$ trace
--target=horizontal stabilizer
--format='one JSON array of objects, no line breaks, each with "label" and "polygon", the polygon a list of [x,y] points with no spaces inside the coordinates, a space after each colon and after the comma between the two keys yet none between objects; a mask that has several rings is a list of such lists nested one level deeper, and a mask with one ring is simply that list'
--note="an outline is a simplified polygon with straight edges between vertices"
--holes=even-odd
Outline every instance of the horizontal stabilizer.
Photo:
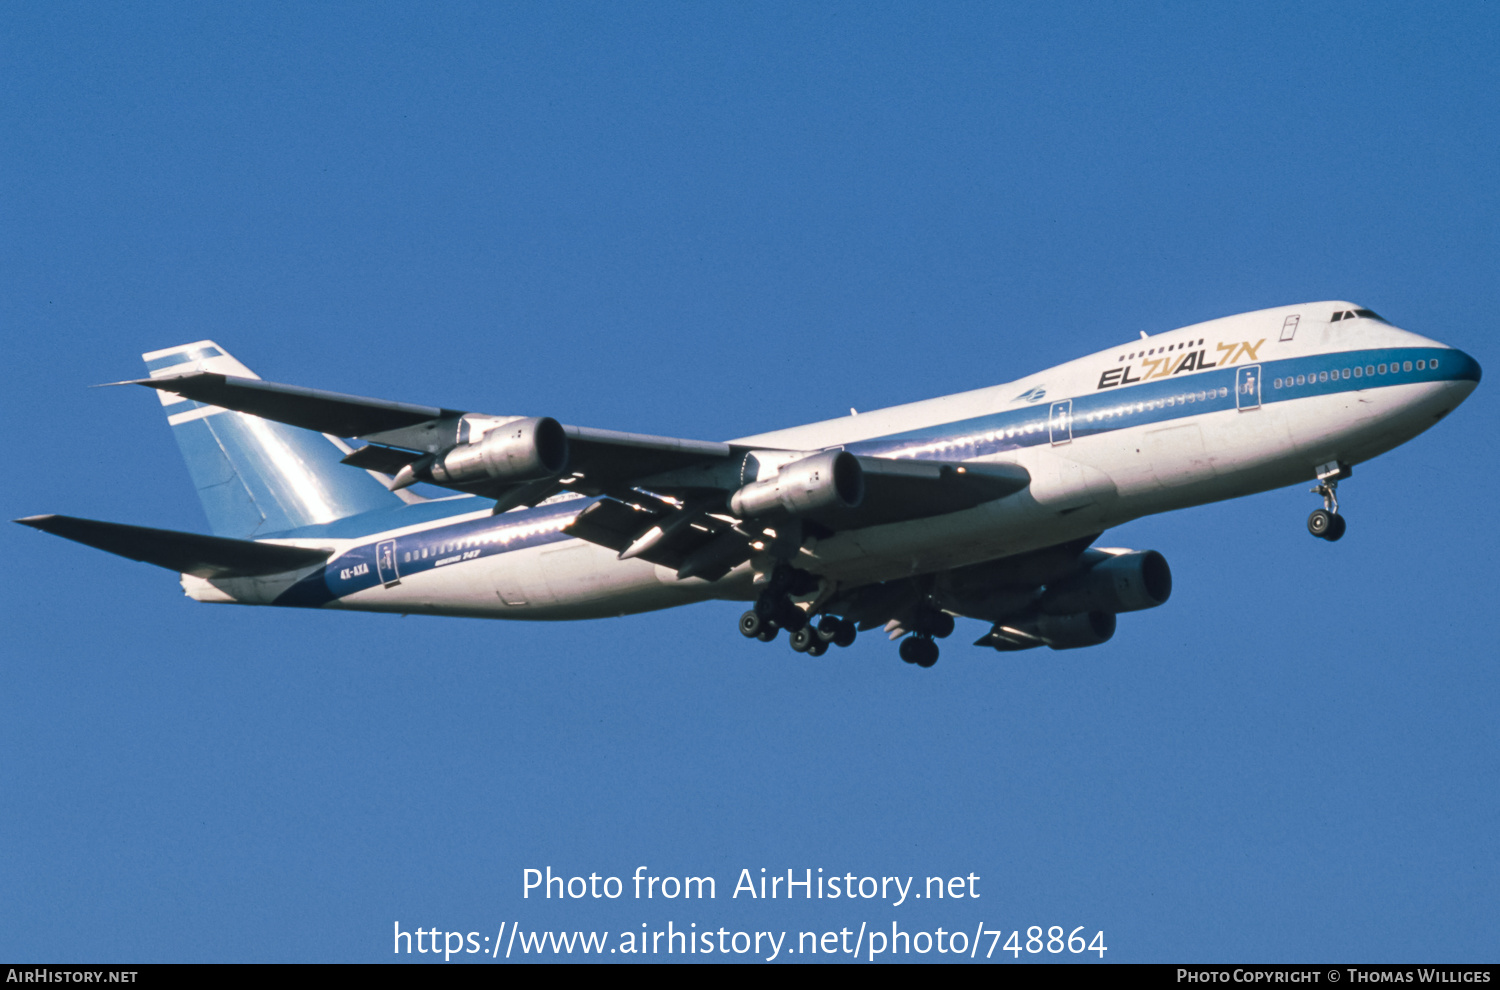
[{"label": "horizontal stabilizer", "polygon": [[189,399],[319,432],[342,437],[355,437],[407,427],[461,413],[436,407],[354,396],[333,392],[207,372],[193,372],[139,380],[131,383],[181,395]]},{"label": "horizontal stabilizer", "polygon": [[19,523],[127,558],[204,578],[252,576],[289,571],[321,563],[331,555],[331,550],[287,546],[98,521],[62,515],[41,515],[14,520]]}]

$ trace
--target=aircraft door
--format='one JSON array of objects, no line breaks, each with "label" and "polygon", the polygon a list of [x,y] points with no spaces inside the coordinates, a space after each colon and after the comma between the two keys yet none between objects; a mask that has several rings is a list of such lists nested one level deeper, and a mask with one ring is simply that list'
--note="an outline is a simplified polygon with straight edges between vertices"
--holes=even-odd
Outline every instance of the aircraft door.
[{"label": "aircraft door", "polygon": [[1049,415],[1049,432],[1052,445],[1059,445],[1069,443],[1072,438],[1071,399],[1051,403]]},{"label": "aircraft door", "polygon": [[1241,411],[1247,411],[1259,408],[1261,401],[1261,366],[1257,364],[1238,368],[1236,375],[1236,396],[1237,408]]},{"label": "aircraft door", "polygon": [[397,565],[395,540],[386,540],[377,544],[375,557],[378,575],[381,582],[385,587],[391,587],[399,583],[400,578]]}]

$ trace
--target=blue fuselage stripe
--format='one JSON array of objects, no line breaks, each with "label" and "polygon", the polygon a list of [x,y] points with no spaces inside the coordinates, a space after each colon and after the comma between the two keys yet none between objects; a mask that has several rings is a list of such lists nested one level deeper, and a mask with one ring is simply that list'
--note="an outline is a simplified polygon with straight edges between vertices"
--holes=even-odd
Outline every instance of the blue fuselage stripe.
[{"label": "blue fuselage stripe", "polygon": [[[363,544],[341,555],[323,569],[307,576],[281,595],[273,604],[314,607],[351,594],[452,564],[572,539],[560,531],[574,516],[599,499],[579,498],[541,507],[482,517]],[[474,512],[472,501],[465,511]]]},{"label": "blue fuselage stripe", "polygon": [[[1211,412],[1373,388],[1416,383],[1477,379],[1477,366],[1466,354],[1446,348],[1387,348],[1253,362],[1130,384],[1106,386],[1093,392],[965,420],[845,445],[852,452],[863,455],[960,461],[1027,447],[1051,445],[1055,431],[1075,439],[1161,423]],[[1259,368],[1256,396],[1236,395],[1245,375]],[[1302,374],[1305,384],[1285,386]]]},{"label": "blue fuselage stripe", "polygon": [[[1054,431],[1067,431],[1068,438],[1077,439],[1214,412],[1397,385],[1479,379],[1478,365],[1467,354],[1448,348],[1422,347],[1336,352],[1242,364],[1142,382],[1106,386],[1085,394],[846,445],[845,449],[860,455],[965,461],[1020,448],[1053,444]],[[383,583],[452,564],[570,539],[561,529],[596,498],[579,499],[473,519],[359,545],[282,594],[274,604],[315,607]],[[323,526],[305,527],[284,536],[355,536],[476,511],[476,500],[465,498],[433,502],[355,516]],[[1255,395],[1238,395],[1250,376],[1257,378]],[[381,565],[380,548],[390,541],[389,555]]]}]

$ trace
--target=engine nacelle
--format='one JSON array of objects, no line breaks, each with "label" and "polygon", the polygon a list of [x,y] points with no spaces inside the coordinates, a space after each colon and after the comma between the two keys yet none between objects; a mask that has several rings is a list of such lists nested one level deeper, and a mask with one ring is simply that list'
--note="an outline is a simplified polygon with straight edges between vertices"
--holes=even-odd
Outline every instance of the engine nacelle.
[{"label": "engine nacelle", "polygon": [[[1062,615],[1042,614],[1033,619],[1008,625],[1026,636],[1035,638],[1054,650],[1082,648],[1101,644],[1111,639],[1116,630],[1117,618],[1112,612],[1092,611]],[[1005,635],[1004,627],[996,626],[997,639]],[[1009,648],[1025,648],[1017,646]]]},{"label": "engine nacelle", "polygon": [[551,417],[516,419],[492,428],[476,441],[457,446],[438,456],[428,469],[432,479],[444,485],[491,481],[517,483],[540,480],[561,473],[568,462],[568,440],[563,427]]},{"label": "engine nacelle", "polygon": [[1172,585],[1170,569],[1164,557],[1156,551],[1138,551],[1111,557],[1098,563],[1082,574],[1048,589],[1038,603],[1044,612],[1055,616],[1076,613],[1100,612],[1117,613],[1153,608],[1163,604],[1170,596]]},{"label": "engine nacelle", "polygon": [[744,519],[774,514],[807,515],[822,511],[857,508],[863,500],[865,487],[862,469],[856,457],[846,451],[827,451],[785,465],[772,477],[746,485],[729,496],[730,511]]}]

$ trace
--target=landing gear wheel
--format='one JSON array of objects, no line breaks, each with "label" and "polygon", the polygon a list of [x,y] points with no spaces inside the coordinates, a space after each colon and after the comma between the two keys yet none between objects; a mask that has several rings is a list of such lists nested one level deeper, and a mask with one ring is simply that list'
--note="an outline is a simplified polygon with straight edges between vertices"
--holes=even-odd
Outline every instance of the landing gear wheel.
[{"label": "landing gear wheel", "polygon": [[898,654],[903,661],[910,664],[914,664],[918,662],[918,658],[920,654],[919,640],[914,637],[909,637],[902,640],[898,648]]},{"label": "landing gear wheel", "polygon": [[764,620],[760,614],[753,610],[748,610],[740,617],[738,625],[740,633],[747,638],[757,638],[769,624]]},{"label": "landing gear wheel", "polygon": [[790,636],[790,644],[793,651],[800,653],[807,653],[817,639],[817,633],[807,625],[793,631]]},{"label": "landing gear wheel", "polygon": [[817,635],[823,643],[846,647],[852,645],[857,636],[857,628],[851,620],[825,615],[820,620],[817,627]]},{"label": "landing gear wheel", "polygon": [[854,622],[848,619],[841,619],[833,640],[833,643],[841,648],[851,646],[857,637],[857,629]]},{"label": "landing gear wheel", "polygon": [[944,612],[941,612],[933,619],[931,633],[934,638],[945,638],[953,633],[956,625],[952,616]]},{"label": "landing gear wheel", "polygon": [[1332,526],[1323,538],[1331,542],[1336,542],[1344,535],[1346,528],[1346,519],[1341,515],[1334,514]]},{"label": "landing gear wheel", "polygon": [[772,623],[764,625],[756,637],[760,642],[771,642],[776,638],[780,627]]},{"label": "landing gear wheel", "polygon": [[808,655],[813,656],[821,656],[828,651],[828,644],[815,636],[807,651]]},{"label": "landing gear wheel", "polygon": [[[1319,538],[1329,539],[1329,533],[1333,531],[1338,524],[1334,521],[1342,522],[1334,513],[1326,509],[1316,509],[1309,515],[1307,522],[1307,528],[1310,534]],[[1342,536],[1342,527],[1339,527],[1339,532]]]},{"label": "landing gear wheel", "polygon": [[939,647],[930,638],[914,635],[908,637],[901,642],[898,652],[902,660],[928,669],[936,663],[939,655]]}]

